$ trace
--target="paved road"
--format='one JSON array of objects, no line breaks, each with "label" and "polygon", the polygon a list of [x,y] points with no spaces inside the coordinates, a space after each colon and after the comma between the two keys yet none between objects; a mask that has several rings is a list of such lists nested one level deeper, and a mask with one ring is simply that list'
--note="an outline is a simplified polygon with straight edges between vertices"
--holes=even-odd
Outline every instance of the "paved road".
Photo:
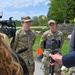
[{"label": "paved road", "polygon": [[35,60],[35,71],[34,75],[43,75],[43,70],[41,68],[40,70],[42,63],[40,62]]},{"label": "paved road", "polygon": [[[42,64],[40,61],[35,60],[35,70],[34,75],[44,75],[43,72],[43,71],[44,70],[40,69]],[[51,75],[50,73],[49,75]],[[43,69],[43,66],[42,67]],[[55,74],[54,73],[54,75],[55,75]]]}]

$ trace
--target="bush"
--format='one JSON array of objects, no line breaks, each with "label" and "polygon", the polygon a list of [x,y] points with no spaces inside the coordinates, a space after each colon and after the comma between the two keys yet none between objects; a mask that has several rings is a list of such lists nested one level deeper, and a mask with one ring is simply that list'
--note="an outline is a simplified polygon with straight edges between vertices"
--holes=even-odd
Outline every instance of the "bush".
[{"label": "bush", "polygon": [[74,23],[74,20],[69,20],[70,23]]},{"label": "bush", "polygon": [[67,34],[67,32],[63,32],[63,35],[66,36]]}]

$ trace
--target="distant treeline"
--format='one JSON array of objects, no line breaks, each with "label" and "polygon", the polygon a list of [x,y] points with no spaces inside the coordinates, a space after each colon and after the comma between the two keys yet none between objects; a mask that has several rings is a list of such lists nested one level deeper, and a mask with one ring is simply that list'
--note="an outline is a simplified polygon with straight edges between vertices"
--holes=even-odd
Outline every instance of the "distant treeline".
[{"label": "distant treeline", "polygon": [[[75,0],[49,0],[48,6],[49,6],[48,10],[47,15],[33,16],[32,19],[33,19],[32,26],[47,26],[48,20],[53,19],[58,23],[75,23]],[[21,21],[17,20],[15,20],[15,21],[17,25],[17,26],[21,26]]]}]

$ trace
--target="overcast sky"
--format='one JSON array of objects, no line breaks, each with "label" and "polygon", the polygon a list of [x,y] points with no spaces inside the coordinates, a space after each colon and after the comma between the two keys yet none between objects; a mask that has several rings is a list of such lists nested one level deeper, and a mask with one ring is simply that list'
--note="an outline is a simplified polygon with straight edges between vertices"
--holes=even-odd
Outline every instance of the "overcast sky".
[{"label": "overcast sky", "polygon": [[21,16],[30,16],[30,17],[42,15],[47,15],[48,9],[49,8],[48,4],[49,0],[0,0],[0,12],[3,11],[3,15],[2,19],[10,19],[8,18],[12,16],[14,20],[15,19],[20,20]]}]

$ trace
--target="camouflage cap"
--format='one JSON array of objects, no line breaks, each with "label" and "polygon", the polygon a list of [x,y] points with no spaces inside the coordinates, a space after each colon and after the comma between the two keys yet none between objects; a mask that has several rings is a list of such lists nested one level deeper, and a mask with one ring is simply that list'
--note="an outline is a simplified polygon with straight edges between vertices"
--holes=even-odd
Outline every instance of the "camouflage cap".
[{"label": "camouflage cap", "polygon": [[21,16],[21,21],[28,22],[28,21],[32,22],[32,19],[28,16],[23,16],[22,18]]},{"label": "camouflage cap", "polygon": [[51,23],[57,23],[53,20],[49,20],[48,23],[49,26],[50,24]]}]

